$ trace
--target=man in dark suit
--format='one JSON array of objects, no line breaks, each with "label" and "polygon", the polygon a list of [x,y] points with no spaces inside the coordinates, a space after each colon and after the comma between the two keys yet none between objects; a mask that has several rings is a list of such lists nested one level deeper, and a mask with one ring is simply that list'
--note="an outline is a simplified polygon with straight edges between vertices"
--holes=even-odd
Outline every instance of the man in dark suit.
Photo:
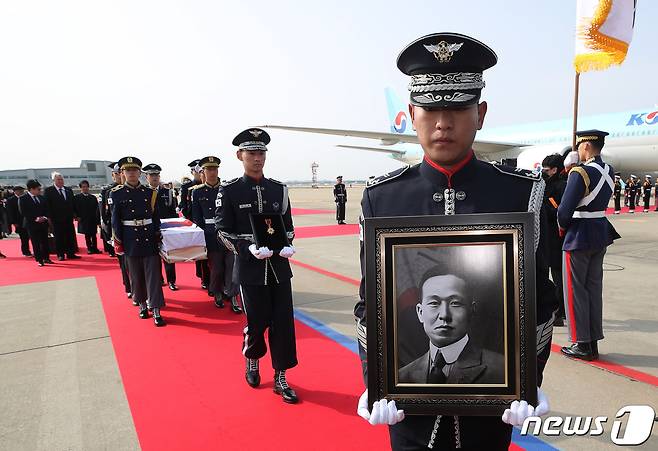
[{"label": "man in dark suit", "polygon": [[52,177],[53,181],[53,185],[45,189],[44,193],[51,216],[50,218],[52,223],[56,246],[56,252],[60,261],[67,257],[70,259],[79,259],[80,257],[75,254],[77,247],[73,222],[74,216],[73,191],[69,188],[64,186],[64,181],[63,176],[59,173],[53,172]]},{"label": "man in dark suit", "polygon": [[18,201],[18,207],[21,213],[23,220],[23,225],[28,231],[32,244],[35,259],[40,267],[44,266],[44,263],[54,263],[49,259],[48,239],[49,215],[47,202],[45,198],[41,193],[41,184],[36,180],[30,180],[27,182],[28,194],[20,197]]},{"label": "man in dark suit", "polygon": [[427,271],[421,280],[421,298],[416,307],[418,318],[429,340],[429,351],[399,370],[399,383],[458,384],[505,384],[503,355],[477,346],[473,343],[468,334],[476,309],[476,304],[469,292],[464,278],[444,272],[442,268],[434,267]]},{"label": "man in dark suit", "polygon": [[89,183],[86,179],[78,183],[82,193],[74,195],[74,207],[75,215],[78,219],[78,223],[77,232],[84,235],[88,254],[98,254],[103,253],[98,249],[97,240],[98,227],[100,224],[100,211],[98,207],[98,199],[94,195],[89,193]]},{"label": "man in dark suit", "polygon": [[24,256],[28,257],[32,257],[29,246],[29,235],[27,230],[23,224],[23,218],[18,206],[19,198],[26,193],[23,186],[18,186],[18,185],[13,188],[13,194],[7,201],[7,211],[10,224],[13,224],[17,234],[19,235],[21,243],[21,251]]}]

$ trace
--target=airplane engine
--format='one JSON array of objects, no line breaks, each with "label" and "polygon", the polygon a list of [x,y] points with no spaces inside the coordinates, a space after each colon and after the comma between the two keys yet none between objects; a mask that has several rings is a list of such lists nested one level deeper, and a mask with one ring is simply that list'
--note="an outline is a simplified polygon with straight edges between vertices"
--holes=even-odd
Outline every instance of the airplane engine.
[{"label": "airplane engine", "polygon": [[571,150],[571,146],[565,146],[561,144],[557,145],[543,145],[523,147],[517,157],[517,167],[530,170],[541,171],[541,165],[544,158],[549,155],[554,154],[566,155],[567,152]]}]

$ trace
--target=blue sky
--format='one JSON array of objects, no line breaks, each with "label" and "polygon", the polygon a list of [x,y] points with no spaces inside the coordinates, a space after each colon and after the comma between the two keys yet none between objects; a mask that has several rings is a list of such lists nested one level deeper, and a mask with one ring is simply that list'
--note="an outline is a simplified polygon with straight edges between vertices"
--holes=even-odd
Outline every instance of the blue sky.
[{"label": "blue sky", "polygon": [[[221,158],[224,177],[238,176],[242,170],[230,143],[234,135],[248,126],[264,123],[389,131],[383,88],[389,86],[405,99],[407,80],[394,66],[398,52],[409,42],[422,35],[440,31],[454,31],[474,36],[491,46],[499,56],[499,64],[484,74],[487,86],[482,97],[490,103],[486,127],[569,117],[572,109],[575,1],[497,1],[471,0],[324,2],[298,1],[152,1],[28,0],[2,3],[0,11],[0,151],[4,168],[77,165],[81,159],[114,159],[131,154],[163,166],[165,179],[178,178],[187,172],[185,163],[196,157],[215,154]],[[656,85],[658,2],[639,0],[633,43],[625,64],[607,71],[583,74],[581,78],[581,114],[589,114],[652,108],[658,101]],[[372,144],[361,141],[274,131],[265,174],[282,180],[310,179],[310,163],[318,161],[320,178],[332,179],[338,172],[349,178],[364,178],[399,166],[384,155],[334,148],[334,144]]]}]

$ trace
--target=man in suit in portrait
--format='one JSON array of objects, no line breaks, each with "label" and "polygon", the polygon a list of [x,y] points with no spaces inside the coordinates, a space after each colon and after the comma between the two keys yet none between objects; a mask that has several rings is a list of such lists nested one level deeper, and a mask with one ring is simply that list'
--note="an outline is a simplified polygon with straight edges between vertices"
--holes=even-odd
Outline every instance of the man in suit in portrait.
[{"label": "man in suit in portrait", "polygon": [[468,335],[476,312],[476,303],[464,278],[450,273],[437,266],[427,271],[421,279],[420,300],[416,307],[417,315],[429,340],[429,351],[400,369],[398,383],[456,384],[505,384],[504,359],[503,355],[477,346]]}]

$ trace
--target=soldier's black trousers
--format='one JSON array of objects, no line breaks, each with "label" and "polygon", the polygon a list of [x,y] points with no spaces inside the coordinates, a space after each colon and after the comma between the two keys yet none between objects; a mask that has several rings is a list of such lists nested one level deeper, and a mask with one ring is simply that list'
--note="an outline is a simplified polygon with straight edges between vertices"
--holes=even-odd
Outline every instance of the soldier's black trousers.
[{"label": "soldier's black trousers", "polygon": [[56,252],[58,256],[71,255],[77,253],[77,243],[75,237],[75,231],[72,218],[69,220],[54,220],[52,221],[56,247]]},{"label": "soldier's black trousers", "polygon": [[[168,263],[163,260],[162,260],[165,270],[166,279],[168,283],[176,283],[176,274],[175,263]],[[164,280],[162,275],[162,271],[160,271],[160,279],[162,283]]]},{"label": "soldier's black trousers", "polygon": [[125,291],[127,293],[132,293],[130,276],[125,255],[117,255],[122,276],[122,281],[124,285]]},{"label": "soldier's black trousers", "polygon": [[101,226],[101,236],[103,243],[104,251],[111,255],[114,254],[114,248],[110,242],[110,235],[109,237]]},{"label": "soldier's black trousers", "polygon": [[147,303],[149,308],[162,308],[164,305],[164,298],[160,278],[161,262],[161,258],[158,254],[150,256],[140,257],[123,256],[126,262],[129,270],[132,289],[133,289],[133,300],[140,304]]},{"label": "soldier's black trousers", "polygon": [[[408,415],[403,421],[389,428],[391,447],[393,451],[409,451],[434,449],[439,450],[450,450],[455,449],[503,451],[509,448],[511,437],[512,427],[502,422],[501,418],[497,416],[481,417],[457,417],[458,426],[455,425],[455,416],[442,416],[437,426],[437,416],[417,416]],[[432,432],[437,427],[437,431],[433,442],[431,443]]]},{"label": "soldier's black trousers", "polygon": [[258,359],[264,356],[267,351],[264,334],[269,326],[268,338],[273,369],[278,370],[286,370],[297,365],[296,345],[292,299],[292,291],[290,279],[281,282],[268,285],[242,285],[241,288],[243,304],[247,319],[247,326],[244,331],[243,352],[246,358]]},{"label": "soldier's black trousers", "polygon": [[336,220],[339,221],[344,221],[345,219],[345,203],[343,202],[337,202],[336,205]]},{"label": "soldier's black trousers", "polygon": [[95,234],[85,235],[85,240],[86,246],[88,251],[96,251],[98,250],[97,243],[97,235],[94,233]]},{"label": "soldier's black trousers", "polygon": [[621,209],[621,196],[614,196],[614,210],[616,211],[620,211]]},{"label": "soldier's black trousers", "polygon": [[649,194],[645,194],[643,198],[643,206],[645,210],[647,210],[649,209],[650,199],[650,192]]},{"label": "soldier's black trousers", "polygon": [[208,264],[210,272],[209,285],[209,289],[217,296],[222,296],[229,298],[239,293],[239,286],[233,281],[234,261],[234,254],[224,248],[219,251],[208,251]]},{"label": "soldier's black trousers", "polygon": [[197,277],[201,279],[202,283],[209,286],[210,272],[207,260],[196,260],[195,263],[195,273]]}]

